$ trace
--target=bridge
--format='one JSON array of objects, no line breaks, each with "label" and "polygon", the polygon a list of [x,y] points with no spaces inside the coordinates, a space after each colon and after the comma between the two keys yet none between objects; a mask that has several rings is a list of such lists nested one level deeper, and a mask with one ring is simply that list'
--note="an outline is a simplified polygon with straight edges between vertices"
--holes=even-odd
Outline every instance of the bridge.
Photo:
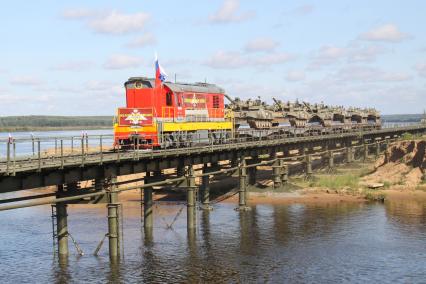
[{"label": "bridge", "polygon": [[[238,210],[247,210],[247,186],[256,184],[256,167],[270,165],[274,189],[287,184],[289,175],[301,171],[309,178],[315,169],[324,168],[333,169],[336,163],[349,163],[356,159],[366,159],[371,155],[379,156],[386,148],[389,142],[399,138],[405,133],[421,135],[426,133],[426,124],[370,130],[335,131],[331,133],[317,132],[295,133],[284,133],[266,137],[261,134],[231,139],[220,144],[207,143],[201,146],[159,150],[142,150],[135,147],[125,150],[113,149],[106,143],[112,139],[108,136],[56,137],[11,139],[0,141],[4,148],[4,157],[0,161],[0,193],[15,192],[23,190],[54,186],[55,190],[46,194],[37,194],[0,200],[0,211],[51,204],[56,222],[54,235],[58,243],[58,256],[65,256],[69,254],[68,246],[67,203],[106,203],[108,208],[109,252],[111,259],[119,257],[120,251],[119,216],[118,212],[120,205],[117,195],[123,191],[140,189],[145,232],[152,232],[153,222],[153,187],[164,186],[172,186],[187,193],[187,224],[188,232],[195,229],[196,204],[198,199],[201,209],[210,210],[210,181],[220,175],[231,175],[238,178],[239,186],[235,192],[240,196]],[[141,176],[124,182],[118,181],[117,177],[132,174],[142,174]],[[26,155],[20,155],[19,146],[25,145]],[[143,184],[128,186],[126,183],[143,181]],[[81,181],[90,181],[91,186],[83,186]]]}]

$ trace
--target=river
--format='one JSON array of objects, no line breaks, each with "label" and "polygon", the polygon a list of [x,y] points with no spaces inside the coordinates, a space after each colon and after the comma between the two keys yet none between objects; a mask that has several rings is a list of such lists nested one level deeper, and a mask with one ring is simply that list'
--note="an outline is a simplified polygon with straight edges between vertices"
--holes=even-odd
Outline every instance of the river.
[{"label": "river", "polygon": [[[50,149],[55,149],[55,146],[59,150],[61,138],[63,141],[63,147],[69,149],[73,146],[77,153],[81,146],[81,137],[87,134],[90,147],[98,147],[100,142],[99,136],[103,135],[103,147],[111,147],[113,142],[112,136],[113,132],[112,129],[98,129],[94,130],[78,130],[56,131],[45,131],[23,132],[16,132],[10,133],[0,132],[0,158],[5,158],[7,151],[7,143],[9,135],[16,140],[16,147],[15,151],[17,157],[24,156],[37,155],[37,139],[41,139],[40,150],[43,151]],[[58,137],[55,142],[55,137]],[[34,138],[34,143],[32,138]]]},{"label": "river", "polygon": [[[50,206],[45,206],[0,212],[0,283],[78,283],[187,282],[302,283],[318,283],[341,282],[421,283],[426,281],[426,201],[404,200],[381,203],[356,203],[265,205],[252,205],[250,212],[236,212],[232,203],[220,203],[209,213],[198,211],[196,233],[187,235],[185,209],[177,219],[172,230],[166,228],[166,224],[171,222],[183,205],[157,205],[154,209],[154,227],[152,239],[145,236],[141,224],[139,202],[124,202],[123,244],[124,256],[119,264],[111,264],[108,256],[107,239],[98,256],[94,256],[93,252],[107,231],[106,205],[91,206],[75,205],[69,207],[69,231],[84,251],[85,256],[78,256],[70,240],[70,254],[67,263],[61,263],[53,256]],[[38,136],[54,136],[81,135],[81,131],[33,133]],[[89,135],[112,134],[107,130],[87,131]],[[31,143],[26,143],[22,153],[31,152]],[[17,193],[3,194],[1,198],[14,197]],[[17,133],[13,136],[29,136],[30,133]]]},{"label": "river", "polygon": [[141,224],[139,205],[137,201],[124,203],[124,257],[119,264],[110,264],[108,256],[108,245],[106,241],[98,256],[94,256],[93,252],[107,230],[106,205],[91,206],[75,205],[69,209],[69,230],[84,251],[85,256],[78,256],[70,240],[70,255],[67,263],[59,264],[52,254],[50,206],[0,212],[0,283],[148,283],[157,282],[190,283],[194,282],[231,283],[368,283],[424,283],[426,279],[426,201],[403,200],[381,203],[334,203],[274,205],[252,205],[250,212],[238,212],[233,210],[236,205],[229,203],[220,203],[209,213],[198,211],[195,236],[186,232],[186,210],[179,216],[172,230],[166,228],[166,223],[170,223],[183,205],[157,205],[154,209],[154,227],[152,239],[145,236]]}]

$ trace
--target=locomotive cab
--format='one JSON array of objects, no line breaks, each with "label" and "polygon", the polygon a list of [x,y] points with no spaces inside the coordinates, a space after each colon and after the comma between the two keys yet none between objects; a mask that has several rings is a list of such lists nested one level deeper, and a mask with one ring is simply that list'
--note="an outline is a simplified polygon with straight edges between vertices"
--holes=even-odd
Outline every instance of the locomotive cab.
[{"label": "locomotive cab", "polygon": [[142,77],[132,77],[124,84],[126,92],[126,106],[117,110],[117,122],[114,127],[115,145],[149,145],[149,147],[174,147],[185,144],[192,143],[196,136],[200,141],[203,136],[204,140],[212,138],[214,143],[229,136],[232,130],[232,122],[225,117],[224,90],[212,84],[201,83],[187,84],[165,82],[156,87],[154,79]]}]

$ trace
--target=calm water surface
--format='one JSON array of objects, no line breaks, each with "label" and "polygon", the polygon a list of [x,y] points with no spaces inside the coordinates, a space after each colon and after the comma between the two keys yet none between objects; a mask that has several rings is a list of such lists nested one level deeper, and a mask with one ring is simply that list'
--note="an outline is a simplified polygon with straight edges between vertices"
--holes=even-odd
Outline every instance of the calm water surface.
[{"label": "calm water surface", "polygon": [[171,222],[182,205],[156,205],[155,210],[155,226],[151,236],[142,230],[139,206],[136,202],[124,203],[124,257],[119,264],[110,264],[107,252],[107,240],[98,257],[93,256],[93,252],[107,230],[106,209],[104,205],[96,207],[69,207],[69,230],[85,252],[85,256],[79,258],[71,242],[68,263],[60,264],[52,255],[50,206],[0,212],[0,283],[74,283],[189,282],[208,282],[280,283],[284,282],[297,283],[306,282],[317,283],[344,282],[363,283],[370,282],[393,283],[426,283],[426,202],[406,201],[381,204],[363,204],[341,203],[330,205],[253,205],[250,212],[235,212],[233,204],[218,204],[211,213],[197,211],[197,231],[188,234],[186,227],[186,210],[179,216],[173,230],[167,230],[165,224]]},{"label": "calm water surface", "polygon": [[[71,142],[77,153],[81,145],[81,138],[83,134],[87,134],[89,138],[89,147],[97,147],[99,144],[99,136],[103,134],[103,147],[111,146],[113,141],[112,136],[113,132],[112,129],[100,129],[98,130],[78,130],[56,131],[45,131],[23,132],[14,132],[10,134],[16,141],[16,157],[24,156],[37,155],[37,143],[34,144],[34,150],[33,147],[32,138],[41,139],[40,147],[42,151],[49,149],[55,149],[55,141],[54,137],[59,137],[56,141],[56,147],[60,147],[60,140],[63,139],[63,148],[71,148]],[[7,151],[7,142],[9,135],[7,132],[0,132],[0,158],[5,158]],[[74,137],[72,142],[71,137]]]}]

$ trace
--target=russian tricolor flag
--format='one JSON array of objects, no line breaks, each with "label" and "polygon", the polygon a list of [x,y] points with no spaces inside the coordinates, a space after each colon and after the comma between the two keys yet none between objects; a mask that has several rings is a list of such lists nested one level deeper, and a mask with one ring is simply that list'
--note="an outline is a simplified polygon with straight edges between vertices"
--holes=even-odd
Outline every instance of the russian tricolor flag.
[{"label": "russian tricolor flag", "polygon": [[156,75],[156,79],[155,81],[157,86],[163,82],[165,81],[167,75],[164,70],[159,63],[158,58],[156,53],[155,56],[155,61]]}]

